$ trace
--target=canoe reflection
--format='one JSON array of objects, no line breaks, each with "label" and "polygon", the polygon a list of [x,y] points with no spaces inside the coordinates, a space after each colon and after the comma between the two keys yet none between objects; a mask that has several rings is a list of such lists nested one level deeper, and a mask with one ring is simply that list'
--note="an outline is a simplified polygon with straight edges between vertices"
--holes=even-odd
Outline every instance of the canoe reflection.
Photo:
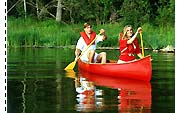
[{"label": "canoe reflection", "polygon": [[101,90],[96,88],[94,82],[90,81],[89,81],[85,78],[80,75],[79,74],[77,78],[75,78],[75,84],[76,92],[78,93],[76,97],[77,103],[79,104],[76,104],[76,110],[78,111],[89,112],[101,110],[103,106],[103,97],[102,99],[103,91]]},{"label": "canoe reflection", "polygon": [[[82,73],[80,70],[79,75],[81,76],[94,84],[94,85],[99,86],[103,86],[108,87],[112,89],[116,89],[118,92],[118,97],[117,95],[118,103],[118,113],[150,113],[151,111],[151,86],[150,82],[146,82],[142,81],[134,80],[118,78],[112,78],[104,76],[90,74],[88,73]],[[105,106],[102,100],[102,105],[101,109],[104,110],[102,109],[106,108],[106,104]],[[93,104],[89,106],[92,106],[93,108],[94,104]],[[87,107],[82,107],[85,108],[89,108]],[[103,98],[102,99],[103,101]]]}]

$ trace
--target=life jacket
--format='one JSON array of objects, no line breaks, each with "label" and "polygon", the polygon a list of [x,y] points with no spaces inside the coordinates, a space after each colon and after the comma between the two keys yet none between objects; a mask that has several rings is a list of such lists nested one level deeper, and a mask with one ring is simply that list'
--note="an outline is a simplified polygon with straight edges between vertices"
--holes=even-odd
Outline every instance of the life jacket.
[{"label": "life jacket", "polygon": [[[131,44],[127,44],[127,46],[121,50],[120,51],[121,54],[125,52],[127,53],[128,52],[128,54],[133,54],[136,49],[136,44],[133,43],[138,40],[136,38],[135,41]],[[121,38],[125,38],[123,37],[124,35],[122,31],[119,35],[120,39],[121,40],[125,40],[123,39]],[[129,51],[127,51],[127,50],[128,50]]]},{"label": "life jacket", "polygon": [[123,34],[122,31],[119,35],[120,39],[120,54],[119,59],[125,61],[130,61],[135,59],[134,53],[138,54],[139,53],[141,52],[138,44],[138,40],[136,37],[135,40],[134,39],[133,43],[129,44],[127,44],[128,39],[123,39],[124,37],[123,38]]},{"label": "life jacket", "polygon": [[[90,35],[90,39],[85,32],[80,32],[80,34],[83,38],[86,44],[88,45],[95,39],[96,35],[96,33],[92,31]],[[96,44],[94,43],[96,42],[92,43],[92,45]]]}]

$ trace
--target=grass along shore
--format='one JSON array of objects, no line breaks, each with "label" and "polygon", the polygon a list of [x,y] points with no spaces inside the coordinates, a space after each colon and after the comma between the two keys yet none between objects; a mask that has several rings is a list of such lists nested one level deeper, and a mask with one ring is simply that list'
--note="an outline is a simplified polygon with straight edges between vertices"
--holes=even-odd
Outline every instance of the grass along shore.
[{"label": "grass along shore", "polygon": [[[33,19],[29,18],[25,19],[19,19],[10,17],[7,22],[8,26],[7,27],[8,32],[7,34],[8,38],[7,39],[7,43],[8,47],[56,47],[76,45],[77,41],[80,37],[79,32],[84,30],[83,29],[83,23],[79,24],[66,24],[58,23],[54,20],[46,20],[40,21]],[[167,26],[161,27],[153,26],[147,23],[142,26],[143,30],[143,38],[144,46],[145,48],[149,48],[154,50],[164,48],[168,46],[169,45],[175,46],[175,30],[174,26]],[[119,23],[113,23],[115,24],[94,25],[93,26],[93,30],[98,33],[101,28],[105,29],[107,37],[109,38],[105,41],[98,44],[99,48],[100,47],[119,48],[118,38],[118,34],[123,30],[121,29],[125,26]],[[134,28],[135,31],[138,28]]]}]

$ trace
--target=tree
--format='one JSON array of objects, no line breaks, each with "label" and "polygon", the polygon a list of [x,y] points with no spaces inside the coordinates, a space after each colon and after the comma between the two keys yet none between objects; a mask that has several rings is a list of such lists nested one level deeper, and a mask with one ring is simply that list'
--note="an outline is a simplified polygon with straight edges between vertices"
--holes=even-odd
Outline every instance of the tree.
[{"label": "tree", "polygon": [[173,0],[159,0],[159,3],[157,12],[156,21],[158,24],[158,25],[165,26],[169,24],[169,25],[173,25],[174,27],[175,19],[175,1]]},{"label": "tree", "polygon": [[26,13],[27,10],[26,9],[26,0],[23,0],[24,4],[24,9],[25,17],[25,19],[27,14]]},{"label": "tree", "polygon": [[103,10],[102,17],[102,22],[105,23],[108,19],[108,18],[110,12],[109,8],[112,4],[112,1],[108,0],[100,0],[101,4],[103,4],[103,6],[102,10],[103,8],[102,12]]},{"label": "tree", "polygon": [[174,21],[175,15],[174,16],[175,8],[175,1],[173,0],[155,0],[157,1],[151,0],[8,0],[7,2],[8,16],[21,17],[35,17],[39,19],[48,18],[52,18],[59,22],[62,20],[63,21],[67,23],[79,23],[89,21],[93,23],[99,24],[103,24],[107,22],[117,22],[115,21],[125,24],[131,24],[135,26],[136,27],[144,24],[145,23],[152,23],[155,25],[162,25],[164,26],[168,24],[173,25],[174,25]]},{"label": "tree", "polygon": [[63,3],[63,16],[65,19],[65,21],[70,21],[72,23],[76,23],[74,22],[78,19],[79,20],[81,20],[80,15],[79,17],[80,13],[81,9],[82,11],[81,6],[82,2],[81,2],[78,0],[63,0],[62,5]]},{"label": "tree", "polygon": [[62,0],[58,0],[57,8],[56,17],[56,21],[59,22],[61,21],[62,11],[62,4],[61,6]]},{"label": "tree", "polygon": [[132,0],[125,0],[123,3],[121,10],[120,10],[121,20],[123,23],[124,24],[131,24],[135,26],[136,27],[141,25],[146,22],[149,22],[149,11],[150,13],[149,9],[146,8],[149,7],[149,3],[147,1],[145,2],[146,1]]}]

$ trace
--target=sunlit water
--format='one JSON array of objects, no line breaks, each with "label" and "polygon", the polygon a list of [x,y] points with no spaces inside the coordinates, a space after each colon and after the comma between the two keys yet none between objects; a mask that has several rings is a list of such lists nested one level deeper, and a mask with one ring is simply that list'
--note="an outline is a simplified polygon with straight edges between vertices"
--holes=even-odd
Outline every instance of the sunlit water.
[{"label": "sunlit water", "polygon": [[[74,50],[65,48],[20,48],[14,49],[10,48],[12,49],[8,49],[8,67],[7,71],[8,77],[8,100],[8,113],[64,113],[91,112],[114,113],[175,113],[175,93],[174,95],[175,89],[174,83],[175,71],[175,58],[174,53],[158,53],[150,51],[145,51],[145,55],[149,54],[153,57],[152,65],[153,69],[151,82],[145,82],[132,80],[122,79],[114,79],[95,76],[87,75],[88,78],[82,84],[77,84],[78,76],[84,74],[77,71],[77,64],[75,67],[73,72],[65,72],[63,69],[70,63],[74,60]],[[117,60],[118,50],[103,50],[107,52],[107,58],[110,59]],[[83,85],[86,83],[90,83],[91,90],[85,91],[79,86],[87,87]],[[80,91],[83,93],[78,93]]]}]

